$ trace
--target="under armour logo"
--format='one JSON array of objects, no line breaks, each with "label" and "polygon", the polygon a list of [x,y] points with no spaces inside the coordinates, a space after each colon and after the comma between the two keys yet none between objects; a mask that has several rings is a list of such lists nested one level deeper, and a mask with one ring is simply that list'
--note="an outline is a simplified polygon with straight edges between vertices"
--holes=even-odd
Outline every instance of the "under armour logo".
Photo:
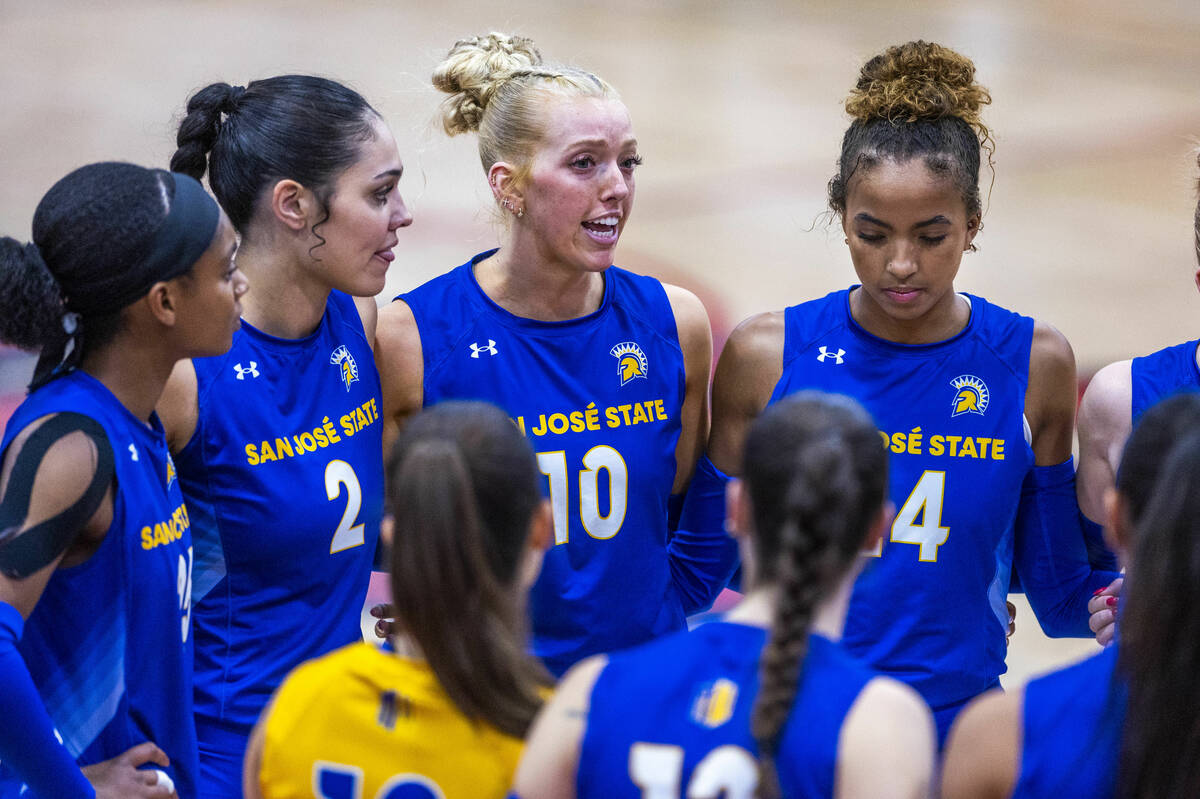
[{"label": "under armour logo", "polygon": [[486,352],[493,356],[497,354],[496,342],[492,339],[488,338],[488,343],[486,347],[481,347],[476,343],[471,343],[470,345],[472,352],[471,357],[478,360],[480,352]]},{"label": "under armour logo", "polygon": [[249,368],[243,368],[240,362],[235,364],[233,368],[237,374],[237,380],[245,380],[246,374],[253,378],[258,378],[260,374],[257,368],[257,363],[254,361],[249,361]]},{"label": "under armour logo", "polygon": [[817,356],[817,360],[824,363],[829,358],[835,359],[835,363],[839,365],[844,363],[845,350],[840,348],[834,353],[828,351],[826,346],[820,346],[819,349],[820,354]]},{"label": "under armour logo", "polygon": [[128,447],[132,460],[136,462],[139,460],[137,449],[135,445],[131,443]]}]

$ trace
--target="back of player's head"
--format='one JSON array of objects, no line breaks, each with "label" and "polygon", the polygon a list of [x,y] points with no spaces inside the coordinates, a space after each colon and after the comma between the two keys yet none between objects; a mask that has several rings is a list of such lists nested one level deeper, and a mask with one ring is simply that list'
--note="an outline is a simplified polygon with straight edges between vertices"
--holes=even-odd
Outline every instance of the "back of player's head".
[{"label": "back of player's head", "polygon": [[518,166],[518,183],[523,176],[520,167],[527,167],[543,135],[545,105],[556,97],[616,97],[616,91],[600,77],[575,67],[545,64],[532,39],[497,32],[457,41],[432,76],[433,86],[449,95],[442,107],[443,129],[450,135],[478,131],[480,157],[485,174],[497,161],[505,161]]},{"label": "back of player's head", "polygon": [[1200,613],[1193,598],[1200,581],[1200,424],[1194,415],[1189,428],[1159,451],[1160,468],[1137,524],[1132,558],[1120,601],[1118,671],[1128,686],[1129,693],[1118,769],[1119,797],[1194,797],[1200,795],[1200,687],[1195,676],[1200,666]]},{"label": "back of player's head", "polygon": [[752,713],[751,730],[759,744],[762,771],[759,788],[766,796],[779,793],[773,758],[795,697],[799,671],[807,651],[808,632],[816,605],[840,583],[864,547],[870,527],[884,509],[887,482],[887,455],[876,425],[862,407],[848,397],[804,391],[768,407],[748,431],[741,470],[753,512],[755,554],[762,581],[777,586],[778,600],[768,643],[761,656],[761,687]]},{"label": "back of player's head", "polygon": [[358,160],[363,143],[373,139],[379,115],[361,95],[341,84],[325,78],[305,75],[283,75],[251,82],[246,88],[214,82],[191,96],[177,134],[177,150],[171,158],[171,169],[199,179],[208,171],[210,186],[238,232],[245,236],[261,196],[279,180],[292,179],[311,190],[327,209],[336,177]]},{"label": "back of player's head", "polygon": [[959,189],[969,217],[982,212],[979,188],[981,146],[992,152],[991,135],[981,118],[982,107],[992,101],[987,90],[975,81],[975,67],[970,59],[946,47],[931,42],[915,41],[889,48],[866,62],[845,106],[853,121],[844,134],[837,172],[828,185],[829,206],[839,215],[845,212],[847,194],[852,177],[886,159],[902,162],[919,156],[933,173],[945,175]]},{"label": "back of player's head", "polygon": [[[219,212],[198,184],[185,177],[128,163],[101,162],[78,168],[55,183],[39,202],[32,221],[33,243],[25,244],[8,237],[0,239],[0,295],[4,309],[0,316],[0,340],[25,349],[58,353],[45,361],[49,367],[57,367],[71,337],[76,340],[69,359],[75,364],[85,351],[105,345],[119,329],[121,310],[144,294],[156,282],[188,273],[213,238]],[[40,367],[35,385],[49,376]],[[179,224],[166,225],[169,216]]]},{"label": "back of player's head", "polygon": [[1116,486],[1129,513],[1129,521],[1137,525],[1158,483],[1165,459],[1172,446],[1189,432],[1200,429],[1200,394],[1186,393],[1174,396],[1157,403],[1143,414],[1126,442],[1116,476]]},{"label": "back of player's head", "polygon": [[387,503],[395,521],[392,549],[392,592],[399,626],[420,648],[437,678],[460,710],[469,717],[481,719],[509,734],[523,736],[539,706],[540,669],[526,653],[524,618],[518,583],[534,515],[541,501],[540,477],[532,451],[524,436],[498,407],[482,402],[445,402],[427,409],[409,421],[395,445],[387,463]]}]

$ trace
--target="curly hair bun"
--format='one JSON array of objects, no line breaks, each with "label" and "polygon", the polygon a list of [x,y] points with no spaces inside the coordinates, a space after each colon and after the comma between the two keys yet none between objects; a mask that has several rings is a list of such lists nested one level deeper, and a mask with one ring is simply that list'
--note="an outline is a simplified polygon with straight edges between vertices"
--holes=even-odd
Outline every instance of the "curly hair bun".
[{"label": "curly hair bun", "polygon": [[498,87],[516,72],[534,70],[543,63],[541,54],[530,38],[494,32],[457,41],[432,76],[432,83],[437,89],[450,95],[442,106],[442,124],[449,136],[478,130],[484,111]]},{"label": "curly hair bun", "polygon": [[892,47],[872,58],[863,66],[855,88],[846,100],[846,112],[863,123],[880,119],[895,122],[912,122],[953,117],[961,119],[979,132],[981,140],[988,138],[987,129],[982,123],[981,109],[992,101],[989,92],[975,81],[975,68],[972,61],[959,53],[938,44],[919,40]]}]

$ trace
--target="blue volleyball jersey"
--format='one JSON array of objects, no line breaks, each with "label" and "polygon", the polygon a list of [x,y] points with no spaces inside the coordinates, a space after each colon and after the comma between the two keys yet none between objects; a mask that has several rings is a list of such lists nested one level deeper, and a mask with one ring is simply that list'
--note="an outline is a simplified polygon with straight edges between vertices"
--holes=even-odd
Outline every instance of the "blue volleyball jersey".
[{"label": "blue volleyball jersey", "polygon": [[[193,553],[188,514],[159,420],[153,415],[150,426],[135,417],[101,382],[81,371],[74,371],[39,388],[18,408],[5,429],[3,449],[34,420],[50,413],[70,411],[88,416],[103,426],[113,451],[116,478],[112,522],[101,545],[83,564],[55,570],[26,625],[19,648],[62,742],[81,766],[108,760],[145,741],[155,742],[171,759],[167,771],[182,799],[194,797],[198,750],[192,713],[192,637],[190,593]],[[0,797],[21,796],[20,783],[9,769],[0,764]]]},{"label": "blue volleyball jersey", "polygon": [[1163,349],[1149,355],[1134,358],[1131,362],[1131,418],[1135,424],[1143,413],[1159,401],[1177,393],[1200,390],[1200,369],[1197,362],[1199,340],[1194,340]]},{"label": "blue volleyball jersey", "polygon": [[[613,656],[598,677],[592,691],[586,730],[582,741],[577,776],[578,798],[639,799],[644,796],[753,796],[758,777],[758,747],[750,731],[751,712],[759,687],[759,657],[766,640],[766,629],[718,621]],[[876,675],[830,640],[811,634],[795,701],[783,732],[776,761],[784,797],[834,797],[839,736],[844,719],[865,685]]]},{"label": "blue volleyball jersey", "polygon": [[782,376],[771,398],[772,402],[804,388],[847,394],[861,402],[877,422],[890,450],[889,496],[897,511],[891,531],[854,586],[843,641],[848,650],[872,666],[915,687],[935,710],[958,703],[991,687],[1005,668],[1008,590],[1013,548],[1013,529],[1024,479],[1034,463],[1023,412],[1034,321],[970,296],[971,318],[962,332],[944,342],[906,346],[874,337],[852,319],[846,290],[787,309]]},{"label": "blue volleyball jersey", "polygon": [[553,510],[555,538],[530,597],[535,651],[551,671],[559,673],[584,656],[623,648],[685,625],[682,606],[670,580],[667,556],[667,507],[676,472],[675,451],[681,429],[680,411],[685,391],[685,369],[672,309],[660,282],[612,266],[604,272],[605,292],[598,310],[584,317],[562,322],[542,322],[515,316],[488,299],[474,278],[474,264],[493,254],[493,250],[401,297],[414,313],[423,349],[425,405],[448,399],[486,400],[504,409],[531,441]]},{"label": "blue volleyball jersey", "polygon": [[361,639],[360,619],[379,531],[383,503],[382,426],[379,415],[381,388],[371,349],[352,297],[333,291],[318,329],[304,339],[284,340],[266,334],[243,322],[227,355],[194,360],[198,383],[199,418],[194,435],[177,458],[181,482],[191,512],[196,552],[193,598],[196,654],[196,719],[201,746],[240,755],[253,723],[288,671],[303,661]]},{"label": "blue volleyball jersey", "polygon": [[1118,647],[1113,646],[1088,659],[1030,682],[1024,690],[1022,717],[1022,743],[1019,772],[1011,799],[1044,799],[1067,796],[1109,799],[1115,795],[1116,774],[1127,695],[1123,683],[1114,676]]}]

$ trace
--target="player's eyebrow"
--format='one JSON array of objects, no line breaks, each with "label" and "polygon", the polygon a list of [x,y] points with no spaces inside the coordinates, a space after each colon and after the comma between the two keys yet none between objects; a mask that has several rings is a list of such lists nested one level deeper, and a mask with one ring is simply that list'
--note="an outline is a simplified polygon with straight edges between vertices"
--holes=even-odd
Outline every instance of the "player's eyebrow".
[{"label": "player's eyebrow", "polygon": [[[879,226],[889,230],[893,229],[892,225],[884,221],[874,217],[864,212],[856,214],[855,219]],[[931,218],[917,223],[912,226],[915,229],[926,227],[937,224],[949,224],[950,220],[942,214],[938,214]]]}]

